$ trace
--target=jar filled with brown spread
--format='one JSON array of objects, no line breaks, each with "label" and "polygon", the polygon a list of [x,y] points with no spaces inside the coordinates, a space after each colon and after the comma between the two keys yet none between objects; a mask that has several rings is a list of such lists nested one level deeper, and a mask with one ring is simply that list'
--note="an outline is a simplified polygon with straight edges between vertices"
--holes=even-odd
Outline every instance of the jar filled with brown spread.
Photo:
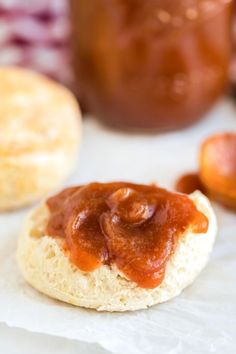
[{"label": "jar filled with brown spread", "polygon": [[232,5],[230,0],[177,0],[173,1],[159,0],[71,0],[72,34],[73,56],[77,90],[80,98],[87,110],[108,124],[122,128],[162,131],[176,129],[188,125],[201,118],[223,92],[228,80],[228,68],[231,49],[231,15]]}]

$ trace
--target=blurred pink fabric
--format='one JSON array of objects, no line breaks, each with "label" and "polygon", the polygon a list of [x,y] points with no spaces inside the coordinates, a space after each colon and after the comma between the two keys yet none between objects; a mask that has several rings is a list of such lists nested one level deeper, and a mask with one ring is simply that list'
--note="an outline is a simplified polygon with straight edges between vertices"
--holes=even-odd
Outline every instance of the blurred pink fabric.
[{"label": "blurred pink fabric", "polygon": [[72,81],[70,63],[70,58],[68,46],[69,30],[68,7],[68,0],[30,0],[26,1],[18,0],[0,0],[0,65],[18,65],[37,70],[59,81],[70,87]]}]

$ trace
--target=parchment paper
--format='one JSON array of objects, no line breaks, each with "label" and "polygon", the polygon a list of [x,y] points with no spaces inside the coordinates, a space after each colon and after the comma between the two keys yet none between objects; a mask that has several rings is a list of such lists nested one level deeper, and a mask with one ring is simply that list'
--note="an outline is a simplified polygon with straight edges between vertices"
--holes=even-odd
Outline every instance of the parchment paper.
[{"label": "parchment paper", "polygon": [[[97,313],[93,311],[80,309],[48,298],[34,290],[24,282],[15,262],[15,252],[18,233],[27,210],[10,213],[0,214],[0,321],[5,322],[10,326],[20,327],[32,331],[50,334],[83,341],[99,343],[105,348],[115,353],[141,354],[214,353],[236,353],[236,214],[231,213],[218,206],[215,206],[220,228],[219,235],[209,264],[194,284],[183,292],[181,296],[167,303],[145,310],[132,313],[118,314]],[[196,169],[199,143],[209,134],[224,130],[236,130],[236,114],[234,106],[228,102],[221,102],[208,116],[206,120],[185,131],[160,135],[144,135],[117,133],[104,127],[91,118],[86,119],[84,126],[84,136],[80,160],[76,173],[66,184],[86,183],[92,181],[129,180],[143,183],[156,182],[163,186],[172,188],[175,180],[182,173]]]}]

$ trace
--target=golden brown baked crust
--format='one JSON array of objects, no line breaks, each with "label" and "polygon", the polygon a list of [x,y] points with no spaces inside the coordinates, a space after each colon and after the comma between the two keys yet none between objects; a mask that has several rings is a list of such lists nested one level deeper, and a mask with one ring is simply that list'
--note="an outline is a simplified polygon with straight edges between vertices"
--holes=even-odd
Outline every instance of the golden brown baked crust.
[{"label": "golden brown baked crust", "polygon": [[8,67],[0,69],[0,210],[5,210],[23,206],[30,203],[43,196],[58,186],[63,179],[67,176],[75,162],[81,131],[81,115],[75,98],[67,89],[41,75],[19,68]]}]

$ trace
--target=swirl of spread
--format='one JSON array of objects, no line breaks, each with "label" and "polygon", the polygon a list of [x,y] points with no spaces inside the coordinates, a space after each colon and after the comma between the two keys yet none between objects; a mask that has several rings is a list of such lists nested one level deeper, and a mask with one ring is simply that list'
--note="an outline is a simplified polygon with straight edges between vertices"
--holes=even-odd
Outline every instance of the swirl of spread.
[{"label": "swirl of spread", "polygon": [[189,230],[195,233],[206,233],[208,228],[208,218],[198,210],[194,204],[187,196],[170,192],[152,185],[141,185],[121,182],[104,184],[100,183],[93,183],[80,187],[70,188],[47,200],[50,215],[47,227],[47,235],[64,238],[65,246],[69,253],[71,262],[77,266],[80,270],[88,272],[92,271],[103,265],[115,264],[124,275],[139,286],[145,288],[154,288],[160,284],[164,277],[166,265],[174,250],[179,237]]}]

